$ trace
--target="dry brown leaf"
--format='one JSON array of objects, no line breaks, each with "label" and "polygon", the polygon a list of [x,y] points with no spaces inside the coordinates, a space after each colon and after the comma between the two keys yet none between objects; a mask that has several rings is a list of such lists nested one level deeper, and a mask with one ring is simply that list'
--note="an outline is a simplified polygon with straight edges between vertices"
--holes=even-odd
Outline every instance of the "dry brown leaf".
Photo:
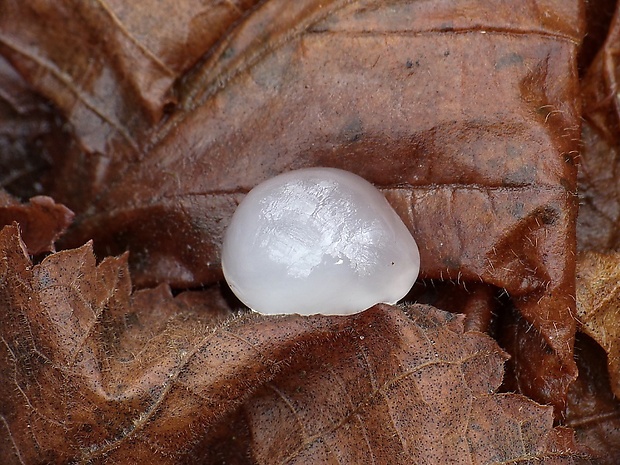
[{"label": "dry brown leaf", "polygon": [[618,233],[620,221],[620,190],[618,181],[620,113],[617,100],[618,59],[620,32],[620,6],[616,5],[614,15],[604,44],[593,61],[583,82],[584,120],[582,139],[583,147],[578,182],[581,202],[577,228],[578,248],[582,250],[577,261],[577,310],[583,331],[594,339],[602,349],[585,337],[576,353],[580,375],[569,394],[567,422],[576,429],[580,439],[598,454],[598,463],[613,464],[620,462],[619,436],[620,426],[620,404],[616,398],[620,393],[620,348],[617,343],[620,332],[620,301],[617,287],[620,274],[620,237]]},{"label": "dry brown leaf", "polygon": [[[336,462],[361,464],[382,463],[398,464],[425,463],[492,463],[566,460],[562,451],[575,450],[571,432],[557,428],[550,436],[548,431],[552,421],[552,411],[548,409],[542,417],[540,406],[521,396],[493,394],[500,382],[498,356],[477,333],[463,333],[463,320],[417,304],[405,311],[414,324],[403,315],[390,313],[390,318],[373,316],[372,330],[365,318],[353,327],[362,343],[338,347],[329,354],[317,352],[308,354],[293,373],[285,373],[261,389],[244,407],[244,421],[252,433],[251,454],[259,464],[288,463],[330,463],[333,456]],[[396,341],[385,338],[393,324],[400,334]]]},{"label": "dry brown leaf", "polygon": [[610,25],[616,9],[617,0],[586,0],[585,5],[586,29],[580,49],[579,64],[580,73],[584,74],[590,66],[596,55],[600,51],[604,44],[608,34]]},{"label": "dry brown leaf", "polygon": [[443,310],[465,315],[465,330],[473,330],[488,333],[492,332],[492,325],[498,305],[497,299],[498,289],[485,284],[461,284],[448,281],[442,282],[419,280],[409,294],[405,297],[405,301],[427,304]]},{"label": "dry brown leaf", "polygon": [[0,387],[0,455],[5,463],[229,463],[228,456],[239,464],[320,463],[396,464],[401,463],[572,463],[584,456],[568,430],[552,427],[553,411],[518,395],[494,393],[501,382],[504,354],[489,337],[477,332],[463,332],[463,318],[420,304],[405,309],[383,305],[350,317],[268,317],[247,315],[231,319],[225,303],[212,292],[184,294],[173,299],[166,286],[131,294],[126,259],[108,258],[96,267],[90,245],[54,254],[33,268],[15,227],[9,226],[0,231],[0,306],[0,370],[7,375]]},{"label": "dry brown leaf", "polygon": [[63,205],[55,203],[52,198],[44,196],[32,197],[28,204],[21,203],[0,188],[0,228],[14,222],[18,222],[29,253],[33,255],[55,250],[54,244],[70,225],[74,216],[73,212]]},{"label": "dry brown leaf", "polygon": [[[39,96],[4,58],[0,56],[0,228],[15,221],[19,223],[30,255],[54,250],[54,243],[70,224],[74,215],[69,209],[46,196],[36,195],[42,191],[42,183],[44,174],[51,163],[55,152],[65,150],[64,138],[56,121],[58,117],[51,109],[48,102]],[[29,203],[22,203],[16,196],[20,196],[23,200],[29,198]]]},{"label": "dry brown leaf", "polygon": [[596,341],[607,353],[609,374],[611,381],[611,388],[615,395],[620,397],[620,253],[603,254],[590,251],[580,253],[578,257],[577,288],[577,315],[582,324],[582,330]]},{"label": "dry brown leaf", "polygon": [[[578,0],[526,3],[515,16],[513,1],[469,0],[465,2],[272,0],[229,10],[222,24],[230,25],[196,41],[185,58],[180,36],[146,26],[152,16],[139,14],[142,8],[69,1],[59,2],[12,2],[0,21],[0,49],[40,92],[52,99],[74,125],[76,139],[89,153],[71,152],[52,195],[81,214],[66,246],[76,246],[92,238],[100,256],[131,251],[130,261],[137,286],[168,282],[181,288],[220,280],[219,251],[223,231],[242,195],[259,182],[285,170],[311,165],[330,165],[354,171],[381,187],[421,244],[422,274],[428,278],[480,282],[506,289],[525,318],[537,328],[549,350],[523,362],[537,381],[551,365],[559,376],[550,392],[544,382],[524,383],[527,394],[562,411],[568,385],[577,376],[571,347],[574,336],[574,235],[577,143],[580,125],[576,57],[583,30],[583,4]],[[174,26],[185,32],[200,15],[175,15]],[[206,57],[189,72],[182,74],[202,53]],[[153,21],[159,26],[169,18],[158,12]],[[176,98],[177,107],[166,106]]]},{"label": "dry brown leaf", "polygon": [[[255,2],[212,2],[211,6],[199,1],[169,2],[145,1],[136,9],[119,1],[85,3],[73,0],[58,2],[35,0],[26,4],[14,1],[3,2],[1,44],[3,53],[34,86],[59,106],[75,128],[78,139],[89,152],[105,155],[116,145],[126,145],[124,151],[137,156],[139,136],[148,126],[161,118],[165,106],[174,101],[172,85],[177,77],[195,63],[202,55],[243,12]],[[22,30],[22,24],[28,24],[27,31]]]},{"label": "dry brown leaf", "polygon": [[49,102],[36,93],[33,89],[15,70],[4,57],[0,56],[0,186],[21,199],[26,199],[42,193],[44,182],[44,176],[56,153],[65,151],[67,134],[61,130],[59,117],[52,109]]},{"label": "dry brown leaf", "polygon": [[[71,147],[70,159],[56,162],[56,175],[49,182],[59,182],[76,211],[107,187],[105,173],[111,166],[124,167],[127,161],[141,158],[146,132],[163,117],[167,108],[176,102],[175,82],[197,62],[246,11],[252,8],[257,0],[206,1],[200,0],[168,1],[152,0],[130,3],[114,0],[99,2],[35,0],[27,3],[10,0],[3,2],[0,18],[0,51],[33,86],[59,108],[75,133],[76,147]],[[60,173],[72,179],[57,179]]]},{"label": "dry brown leaf", "polygon": [[610,388],[610,381],[606,369],[606,357],[604,351],[594,342],[583,334],[578,334],[576,345],[577,362],[579,369],[579,376],[576,382],[570,387],[568,402],[566,424],[575,430],[578,440],[592,450],[592,454],[595,458],[594,463],[601,465],[617,465],[620,461],[620,401],[615,397]]},{"label": "dry brown leaf", "polygon": [[583,146],[580,163],[579,178],[580,206],[577,232],[580,250],[595,250],[600,252],[620,249],[620,237],[618,225],[620,221],[620,182],[619,184],[620,112],[616,95],[619,69],[618,60],[620,37],[620,8],[617,8],[608,32],[607,39],[592,63],[582,84],[584,105],[583,112],[584,121],[582,138]]}]

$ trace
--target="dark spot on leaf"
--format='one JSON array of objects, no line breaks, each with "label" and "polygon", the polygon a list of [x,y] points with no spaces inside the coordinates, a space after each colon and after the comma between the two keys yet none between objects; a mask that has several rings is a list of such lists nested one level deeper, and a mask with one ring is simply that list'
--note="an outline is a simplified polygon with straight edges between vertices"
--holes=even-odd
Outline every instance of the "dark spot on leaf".
[{"label": "dark spot on leaf", "polygon": [[555,224],[559,216],[559,214],[557,210],[551,207],[547,207],[540,213],[539,217],[544,225],[550,226]]},{"label": "dark spot on leaf", "polygon": [[362,122],[361,118],[356,116],[351,119],[344,127],[341,132],[343,139],[349,143],[358,142],[363,136],[363,129]]},{"label": "dark spot on leaf", "polygon": [[516,52],[512,52],[499,58],[495,64],[495,69],[500,70],[507,67],[515,65],[519,65],[523,64],[523,58],[520,54]]}]

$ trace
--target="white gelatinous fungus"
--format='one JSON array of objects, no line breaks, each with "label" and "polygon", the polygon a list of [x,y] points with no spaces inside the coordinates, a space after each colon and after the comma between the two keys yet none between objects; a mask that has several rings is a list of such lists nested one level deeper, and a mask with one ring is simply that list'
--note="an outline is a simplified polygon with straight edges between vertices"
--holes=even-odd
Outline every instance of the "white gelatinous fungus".
[{"label": "white gelatinous fungus", "polygon": [[238,207],[225,234],[222,251],[222,265],[225,278],[235,295],[250,308],[264,314],[298,313],[303,314],[350,314],[360,312],[378,303],[395,303],[407,294],[418,276],[420,261],[418,248],[410,232],[382,194],[371,184],[355,174],[335,168],[307,168],[281,174],[260,184],[250,191]]}]

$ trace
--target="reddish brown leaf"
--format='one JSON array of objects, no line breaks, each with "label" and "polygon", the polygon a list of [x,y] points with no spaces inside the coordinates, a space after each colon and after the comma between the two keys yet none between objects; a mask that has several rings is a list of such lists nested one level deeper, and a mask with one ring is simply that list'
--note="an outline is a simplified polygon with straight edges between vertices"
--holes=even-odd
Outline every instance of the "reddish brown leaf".
[{"label": "reddish brown leaf", "polygon": [[[231,428],[231,418],[247,441],[239,445],[249,453],[241,463],[380,463],[573,463],[583,455],[568,430],[552,429],[553,411],[520,396],[494,393],[501,381],[504,354],[490,338],[478,332],[463,332],[463,318],[420,304],[405,309],[382,305],[352,317],[267,317],[248,315],[232,319],[223,302],[214,292],[186,294],[173,298],[165,286],[132,294],[125,259],[108,258],[96,267],[90,246],[57,253],[33,268],[15,227],[5,227],[0,234],[1,322],[0,368],[8,376],[0,386],[0,429],[0,455],[6,463],[224,463],[227,455],[238,458],[237,450],[209,447],[221,432]],[[240,439],[228,436],[224,441],[229,445]]]},{"label": "reddish brown leaf", "polygon": [[[175,82],[249,9],[255,4],[256,0],[205,1],[201,0],[168,1],[150,0],[127,4],[121,1],[91,2],[68,0],[57,2],[38,0],[27,3],[9,0],[3,3],[0,21],[0,51],[39,92],[52,101],[70,123],[77,143],[66,156],[71,159],[56,164],[57,176],[50,180],[58,183],[64,194],[62,201],[71,200],[73,209],[88,208],[88,200],[99,194],[107,180],[105,171],[114,165],[124,170],[127,161],[141,159],[146,132],[163,117],[166,108],[176,102]],[[62,172],[67,178],[58,178]]]},{"label": "reddish brown leaf", "polygon": [[[480,463],[566,460],[562,451],[575,450],[571,432],[556,429],[549,435],[552,413],[549,408],[542,417],[540,407],[521,396],[492,394],[501,380],[497,355],[477,333],[463,333],[461,317],[455,319],[430,307],[414,306],[407,311],[415,326],[401,315],[390,313],[385,323],[373,316],[372,329],[367,329],[369,313],[354,327],[363,343],[340,347],[331,354],[309,353],[293,377],[287,373],[261,389],[245,407],[245,419],[254,439],[251,453],[258,463],[328,463],[334,455],[340,463]],[[388,324],[398,327],[399,339],[387,342],[385,335],[392,331]],[[330,386],[327,405],[316,399],[325,399],[326,386]],[[380,360],[398,360],[398,364],[384,363]],[[287,425],[274,430],[275,425]]]},{"label": "reddish brown leaf", "polygon": [[[526,392],[541,390],[549,397],[553,397],[554,393],[565,389],[566,375],[564,368],[553,361],[549,356],[552,352],[552,348],[548,345],[544,337],[536,328],[513,309],[504,309],[500,318],[497,339],[501,345],[511,354],[511,359],[508,361],[504,389],[509,391]],[[559,421],[564,421],[564,415],[561,411]]]},{"label": "reddish brown leaf", "polygon": [[[67,228],[73,219],[73,213],[63,205],[57,204],[50,197],[31,195],[42,190],[42,174],[52,158],[50,145],[55,145],[57,150],[63,150],[62,137],[58,137],[59,128],[54,122],[55,117],[49,107],[17,73],[4,58],[0,56],[0,228],[15,221],[19,223],[30,254],[35,254],[54,250],[54,243]],[[22,204],[19,200],[4,190],[9,189],[13,194],[31,197],[29,204]]]},{"label": "reddish brown leaf", "polygon": [[579,255],[578,262],[577,285],[577,315],[582,324],[582,330],[596,341],[607,353],[609,374],[611,381],[611,388],[615,395],[620,397],[620,254],[603,254],[592,252],[584,252]]},{"label": "reddish brown leaf", "polygon": [[579,59],[579,69],[582,74],[588,69],[596,55],[600,50],[605,42],[616,7],[616,0],[589,0],[585,2],[586,30],[581,47]]},{"label": "reddish brown leaf", "polygon": [[[336,166],[356,172],[381,187],[421,243],[422,271],[426,278],[481,281],[507,290],[524,317],[537,328],[550,350],[522,360],[536,379],[543,379],[550,365],[560,377],[549,392],[545,382],[521,383],[533,398],[563,408],[567,387],[577,374],[572,356],[574,292],[575,155],[578,149],[579,117],[576,56],[583,29],[582,4],[579,0],[526,3],[515,16],[513,2],[472,0],[466,2],[270,0],[224,16],[229,27],[214,46],[215,35],[206,35],[181,59],[180,33],[171,39],[158,28],[146,27],[139,10],[71,1],[59,2],[12,3],[2,21],[1,51],[75,123],[77,139],[93,156],[78,155],[58,179],[54,196],[83,212],[67,244],[76,246],[91,238],[101,256],[128,250],[137,286],[168,282],[179,287],[194,286],[220,279],[219,249],[224,228],[242,195],[255,184],[279,172],[310,165]],[[203,52],[207,57],[177,83],[178,107],[162,120],[164,106],[172,99],[172,82]],[[198,17],[181,15],[174,20],[182,32]],[[73,184],[76,171],[89,183]],[[177,60],[174,70],[163,57]]]},{"label": "reddish brown leaf", "polygon": [[580,375],[570,392],[566,423],[575,427],[581,440],[592,448],[598,455],[597,463],[614,464],[619,462],[620,405],[616,396],[620,395],[620,349],[616,340],[620,334],[620,313],[618,301],[618,251],[620,244],[618,229],[620,222],[620,191],[618,182],[620,113],[617,100],[618,57],[620,34],[620,7],[616,5],[615,12],[604,44],[593,61],[583,82],[584,106],[583,145],[578,182],[581,202],[577,226],[578,247],[584,251],[579,256],[577,270],[577,311],[585,332],[601,345],[604,351],[588,338],[583,338],[577,352]]},{"label": "reddish brown leaf", "polygon": [[606,358],[604,351],[591,340],[583,335],[578,335],[576,343],[577,361],[579,369],[579,376],[577,380],[571,387],[569,393],[567,413],[567,424],[575,429],[578,439],[590,448],[596,458],[595,463],[602,465],[615,465],[620,463],[620,402],[611,391],[605,364]]},{"label": "reddish brown leaf", "polygon": [[3,4],[1,44],[2,52],[42,93],[55,102],[75,128],[78,139],[88,151],[108,156],[109,152],[120,145],[124,147],[123,151],[137,156],[141,132],[161,118],[164,106],[174,100],[172,88],[175,79],[197,61],[201,56],[255,1],[212,2],[207,6],[202,1],[167,2],[153,1],[141,2],[138,9],[119,1],[86,3],[73,0],[54,2],[38,0],[28,3],[8,1]]},{"label": "reddish brown leaf", "polygon": [[491,326],[497,306],[497,299],[498,290],[489,285],[479,284],[460,285],[449,281],[441,282],[418,281],[412,290],[404,299],[407,301],[427,304],[454,313],[461,313],[465,315],[465,329],[469,331],[492,332]]},{"label": "reddish brown leaf", "polygon": [[31,87],[4,58],[0,56],[0,187],[21,198],[29,198],[41,193],[43,188],[44,176],[56,153],[66,151],[66,136],[61,129],[60,118],[52,111],[49,102],[37,95]]},{"label": "reddish brown leaf", "polygon": [[577,228],[579,248],[583,250],[596,250],[600,252],[607,250],[618,250],[620,246],[620,237],[618,225],[620,221],[620,185],[618,181],[620,137],[620,113],[616,95],[619,69],[618,60],[620,37],[620,8],[617,8],[604,45],[594,60],[583,82],[584,106],[583,112],[584,122],[582,138],[583,144],[579,175],[579,189],[581,201]]},{"label": "reddish brown leaf", "polygon": [[55,250],[54,245],[55,241],[64,233],[71,223],[74,216],[73,212],[63,205],[55,203],[50,197],[38,196],[31,198],[28,204],[21,203],[5,192],[0,189],[0,228],[14,222],[18,222],[29,253],[35,255],[43,252]]}]

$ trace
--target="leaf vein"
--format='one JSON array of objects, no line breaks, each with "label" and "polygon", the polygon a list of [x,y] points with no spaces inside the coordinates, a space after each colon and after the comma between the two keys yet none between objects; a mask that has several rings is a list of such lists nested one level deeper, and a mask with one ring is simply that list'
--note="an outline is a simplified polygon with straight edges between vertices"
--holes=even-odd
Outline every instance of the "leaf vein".
[{"label": "leaf vein", "polygon": [[423,363],[412,369],[404,372],[399,375],[394,377],[387,381],[378,389],[373,391],[360,402],[355,409],[342,417],[342,419],[319,433],[308,438],[308,441],[302,444],[280,463],[285,464],[291,460],[310,444],[322,438],[344,425],[352,416],[356,414],[372,399],[379,395],[383,396],[388,389],[399,382],[430,366],[449,365],[462,364],[459,362],[452,362],[441,360],[436,360]]},{"label": "leaf vein", "polygon": [[30,52],[0,33],[0,42],[11,49],[30,60],[42,68],[48,71],[85,105],[85,106],[113,128],[126,140],[134,151],[138,152],[138,145],[131,135],[124,129],[120,122],[111,116],[106,114],[98,105],[89,98],[87,93],[84,92],[76,86],[71,76],[59,69],[51,62]]},{"label": "leaf vein", "polygon": [[169,75],[174,77],[174,72],[163,62],[149,49],[139,41],[137,39],[125,26],[111,9],[105,0],[97,0],[101,7],[116,25],[123,34],[132,43],[143,53]]},{"label": "leaf vein", "polygon": [[18,446],[11,432],[10,426],[3,414],[2,416],[0,413],[0,418],[6,429],[18,459],[21,464],[25,465],[26,463],[23,458],[20,451]]}]

